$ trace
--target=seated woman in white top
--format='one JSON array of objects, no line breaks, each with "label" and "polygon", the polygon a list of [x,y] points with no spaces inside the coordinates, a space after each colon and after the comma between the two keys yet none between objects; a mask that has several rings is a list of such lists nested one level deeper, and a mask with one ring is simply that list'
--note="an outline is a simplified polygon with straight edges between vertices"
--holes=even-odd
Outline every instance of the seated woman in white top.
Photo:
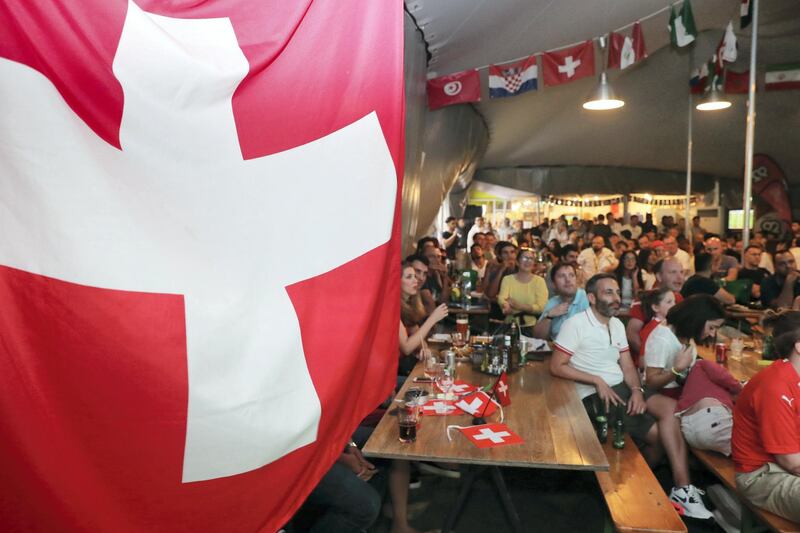
[{"label": "seated woman in white top", "polygon": [[684,300],[670,309],[666,316],[666,321],[655,327],[648,337],[644,351],[646,388],[648,392],[647,411],[656,418],[664,449],[670,459],[675,486],[670,496],[671,500],[681,503],[681,499],[686,496],[679,491],[690,484],[686,443],[681,432],[679,419],[674,416],[681,387],[677,380],[685,375],[697,356],[696,343],[714,336],[724,320],[724,308],[714,297],[706,295],[695,295]]}]

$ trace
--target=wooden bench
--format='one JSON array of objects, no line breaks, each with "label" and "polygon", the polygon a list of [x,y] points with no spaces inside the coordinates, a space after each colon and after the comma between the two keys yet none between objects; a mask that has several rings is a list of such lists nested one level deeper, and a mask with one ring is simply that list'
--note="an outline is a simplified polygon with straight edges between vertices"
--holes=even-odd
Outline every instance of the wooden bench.
[{"label": "wooden bench", "polygon": [[[753,505],[741,498],[742,505],[742,522],[740,528],[742,532],[772,531],[780,533],[800,533],[800,525]],[[703,465],[711,472],[729,489],[735,494],[737,494],[734,465],[732,460],[719,453],[701,450],[691,449],[692,452]],[[762,525],[756,523],[754,518],[760,521]]]},{"label": "wooden bench", "polygon": [[617,532],[686,532],[687,528],[633,441],[626,434],[626,446],[620,450],[613,448],[611,436],[603,447],[610,467],[608,472],[596,472],[597,479],[609,510],[611,523],[606,526],[608,532],[612,523]]}]

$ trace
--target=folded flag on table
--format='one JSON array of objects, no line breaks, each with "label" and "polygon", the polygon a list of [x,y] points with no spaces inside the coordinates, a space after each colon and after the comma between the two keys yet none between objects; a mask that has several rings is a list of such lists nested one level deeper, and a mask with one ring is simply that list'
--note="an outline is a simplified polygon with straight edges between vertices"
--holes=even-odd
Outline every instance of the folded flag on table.
[{"label": "folded flag on table", "polygon": [[433,400],[435,401],[430,401],[421,406],[421,410],[422,414],[426,415],[435,416],[454,415],[465,414],[462,410],[455,406],[455,402],[450,400]]},{"label": "folded flag on table", "polygon": [[497,98],[517,95],[529,91],[538,89],[538,70],[536,56],[534,55],[520,61],[506,65],[491,65],[489,68],[489,88],[490,98]]},{"label": "folded flag on table", "polygon": [[489,395],[481,391],[479,391],[468,395],[455,403],[455,406],[467,413],[474,416],[489,416],[497,410],[497,404]]},{"label": "folded flag on table", "polygon": [[506,372],[502,372],[494,386],[495,397],[496,397],[501,405],[505,407],[511,404],[507,373]]},{"label": "folded flag on table", "polygon": [[752,22],[753,8],[753,4],[751,0],[741,0],[740,11],[740,29],[744,29],[746,27]]},{"label": "folded flag on table", "polygon": [[670,9],[670,18],[668,27],[671,42],[674,46],[681,47],[685,46],[693,42],[697,36],[697,32],[690,1],[684,0],[683,6],[677,14],[672,6]]},{"label": "folded flag on table", "polygon": [[750,72],[749,70],[740,73],[728,70],[726,70],[724,76],[724,92],[730,94],[736,94],[747,93],[749,84]]},{"label": "folded flag on table", "polygon": [[507,445],[520,444],[525,442],[520,436],[509,429],[507,425],[500,423],[495,423],[491,424],[484,424],[458,429],[463,434],[478,448],[489,448]]},{"label": "folded flag on table", "polygon": [[800,89],[800,63],[789,63],[785,64],[768,65],[765,80],[765,86],[766,90],[777,90]]},{"label": "folded flag on table", "polygon": [[546,52],[542,54],[542,67],[545,86],[552,86],[569,82],[589,76],[593,76],[595,72],[594,47],[593,39],[573,47],[553,52]]},{"label": "folded flag on table", "polygon": [[450,105],[480,101],[480,80],[478,70],[472,69],[428,80],[427,85],[428,106],[432,110]]},{"label": "folded flag on table", "polygon": [[610,35],[609,49],[608,68],[617,68],[624,69],[633,64],[647,57],[646,49],[640,23],[636,22],[633,27],[631,36],[625,36],[621,34],[613,32]]},{"label": "folded flag on table", "polygon": [[[460,395],[466,394],[477,390],[477,387],[461,380],[455,380],[451,386],[448,392],[453,394]],[[439,382],[435,383],[439,389],[443,392],[445,392]]]}]

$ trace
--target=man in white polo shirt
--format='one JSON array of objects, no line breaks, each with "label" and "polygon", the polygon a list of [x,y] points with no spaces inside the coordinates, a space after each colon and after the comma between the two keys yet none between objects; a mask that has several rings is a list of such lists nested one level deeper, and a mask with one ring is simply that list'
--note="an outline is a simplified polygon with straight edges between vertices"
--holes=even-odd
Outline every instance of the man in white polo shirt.
[{"label": "man in white polo shirt", "polygon": [[[603,273],[590,278],[585,288],[591,307],[564,322],[554,343],[554,351],[550,363],[550,371],[555,376],[575,381],[577,391],[591,419],[605,413],[610,429],[617,418],[615,406],[624,405],[624,429],[637,441],[649,463],[653,464],[662,451],[659,433],[655,418],[646,413],[646,404],[644,390],[630,354],[624,326],[615,316],[619,311],[621,300],[619,286],[613,274]],[[708,520],[712,516],[703,503],[698,490],[691,483],[684,486],[673,488],[670,499],[683,507],[687,516]],[[670,461],[685,460],[679,457],[668,457]]]}]

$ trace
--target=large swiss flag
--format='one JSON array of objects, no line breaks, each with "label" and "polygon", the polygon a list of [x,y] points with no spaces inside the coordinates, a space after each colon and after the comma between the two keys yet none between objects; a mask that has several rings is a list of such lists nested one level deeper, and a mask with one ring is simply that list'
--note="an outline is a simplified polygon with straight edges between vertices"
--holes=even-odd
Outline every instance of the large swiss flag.
[{"label": "large swiss flag", "polygon": [[6,112],[0,118],[0,404],[0,528],[4,531],[274,531],[291,516],[335,459],[357,423],[389,393],[394,382],[398,319],[398,196],[403,157],[402,2],[222,0],[212,2],[136,0],[10,1],[0,4],[0,94]]}]

